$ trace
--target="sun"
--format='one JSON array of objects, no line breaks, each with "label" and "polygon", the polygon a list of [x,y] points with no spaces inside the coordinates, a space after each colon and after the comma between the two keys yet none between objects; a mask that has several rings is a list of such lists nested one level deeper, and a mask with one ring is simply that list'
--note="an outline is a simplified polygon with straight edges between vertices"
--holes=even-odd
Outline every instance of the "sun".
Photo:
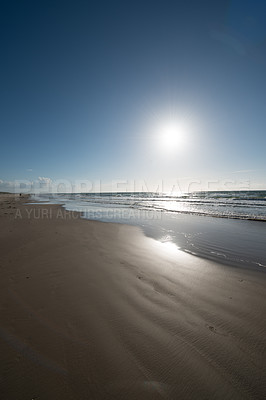
[{"label": "sun", "polygon": [[183,148],[186,140],[187,128],[183,122],[179,121],[172,121],[174,120],[161,124],[161,125],[158,131],[159,145],[163,151],[172,151]]}]

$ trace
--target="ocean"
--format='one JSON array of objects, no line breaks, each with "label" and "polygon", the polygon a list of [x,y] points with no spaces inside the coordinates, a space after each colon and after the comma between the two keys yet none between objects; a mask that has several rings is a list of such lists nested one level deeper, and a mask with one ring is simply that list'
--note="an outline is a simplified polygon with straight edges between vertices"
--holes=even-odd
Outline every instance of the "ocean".
[{"label": "ocean", "polygon": [[83,218],[100,221],[130,224],[139,226],[146,235],[164,243],[173,243],[180,249],[194,255],[236,266],[255,267],[262,268],[266,266],[266,191],[211,191],[176,195],[146,192],[140,193],[88,193],[44,194],[33,195],[32,199],[39,202],[61,204],[67,210],[81,212]]},{"label": "ocean", "polygon": [[228,191],[216,192],[198,192],[176,196],[177,195],[162,194],[146,192],[142,193],[103,193],[45,194],[33,196],[36,200],[45,201],[53,201],[63,203],[71,209],[90,213],[93,219],[93,212],[97,210],[98,219],[103,220],[111,218],[115,220],[117,214],[119,220],[119,210],[131,209],[145,211],[154,211],[184,214],[192,214],[217,217],[266,221],[266,191]]}]

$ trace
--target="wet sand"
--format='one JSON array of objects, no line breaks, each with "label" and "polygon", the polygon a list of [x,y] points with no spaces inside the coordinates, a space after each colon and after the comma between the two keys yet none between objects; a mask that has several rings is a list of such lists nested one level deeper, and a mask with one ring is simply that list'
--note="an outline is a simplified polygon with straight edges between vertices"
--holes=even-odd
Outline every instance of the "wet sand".
[{"label": "wet sand", "polygon": [[265,399],[266,387],[265,367],[266,325],[265,287],[266,281],[265,271],[229,267],[193,256],[144,236],[139,227],[83,220],[77,213],[67,213],[57,205],[23,205],[26,199],[16,199],[11,195],[0,195],[0,274],[0,350],[1,354],[0,383],[1,398],[9,400],[32,399],[209,399]]}]

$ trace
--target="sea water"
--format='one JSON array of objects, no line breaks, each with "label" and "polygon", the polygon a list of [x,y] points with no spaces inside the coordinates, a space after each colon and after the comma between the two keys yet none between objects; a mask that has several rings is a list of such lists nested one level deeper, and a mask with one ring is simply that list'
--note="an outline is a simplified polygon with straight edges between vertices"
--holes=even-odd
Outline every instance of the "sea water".
[{"label": "sea water", "polygon": [[92,220],[123,223],[140,226],[146,235],[162,242],[171,242],[176,244],[180,249],[195,255],[218,261],[227,264],[262,268],[266,266],[266,191],[224,191],[222,192],[197,192],[188,194],[176,195],[146,192],[142,193],[100,193],[50,194],[34,195],[33,199],[50,203],[62,204],[68,210],[81,212],[83,217]]}]

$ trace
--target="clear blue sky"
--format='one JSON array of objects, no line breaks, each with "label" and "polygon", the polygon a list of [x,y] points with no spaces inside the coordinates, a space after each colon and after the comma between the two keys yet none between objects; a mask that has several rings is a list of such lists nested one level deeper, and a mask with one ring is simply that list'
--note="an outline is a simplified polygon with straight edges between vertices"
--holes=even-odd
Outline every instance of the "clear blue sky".
[{"label": "clear blue sky", "polygon": [[[53,180],[64,179],[74,181],[78,179],[101,180],[108,186],[112,180],[146,180],[149,184],[158,180],[199,181],[217,181],[221,189],[225,181],[250,182],[249,188],[266,188],[266,1],[171,1],[167,0],[137,1],[25,1],[2,1],[0,13],[1,47],[0,190],[10,187],[15,180],[40,181],[39,177]],[[171,119],[188,122],[185,143],[167,152],[160,144],[160,126]]]}]

